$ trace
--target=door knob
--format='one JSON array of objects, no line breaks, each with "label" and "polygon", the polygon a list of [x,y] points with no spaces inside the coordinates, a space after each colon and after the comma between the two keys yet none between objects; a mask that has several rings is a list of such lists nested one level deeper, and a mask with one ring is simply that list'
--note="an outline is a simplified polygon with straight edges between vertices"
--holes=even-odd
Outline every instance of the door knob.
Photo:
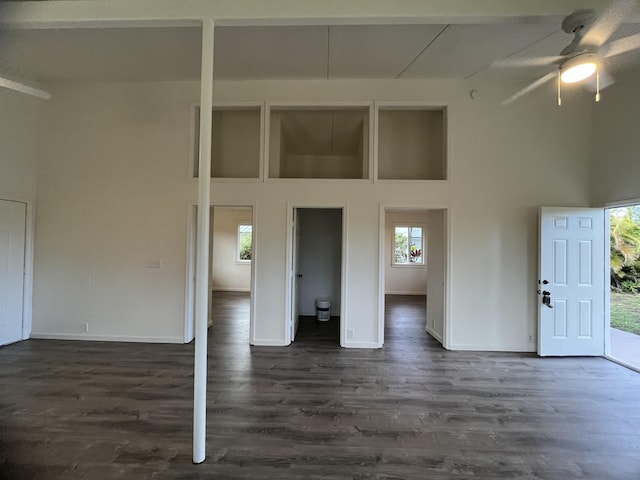
[{"label": "door knob", "polygon": [[542,298],[542,303],[548,307],[549,308],[553,308],[553,306],[551,304],[551,296],[550,298],[551,293],[549,291],[543,290],[542,293],[543,297]]}]

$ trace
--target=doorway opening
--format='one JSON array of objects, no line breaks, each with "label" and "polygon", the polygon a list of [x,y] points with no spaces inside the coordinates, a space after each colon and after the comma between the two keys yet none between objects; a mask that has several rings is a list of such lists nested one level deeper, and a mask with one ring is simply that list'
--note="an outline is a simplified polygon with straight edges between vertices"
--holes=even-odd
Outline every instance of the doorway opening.
[{"label": "doorway opening", "polygon": [[640,372],[640,204],[635,204],[608,209],[610,245],[610,277],[609,328],[610,342],[609,357],[613,360]]},{"label": "doorway opening", "polygon": [[309,341],[340,345],[344,344],[343,328],[344,322],[344,240],[344,221],[343,208],[328,207],[292,207],[290,215],[288,268],[289,280],[289,326],[288,331],[290,343]]},{"label": "doorway opening", "polygon": [[[233,319],[229,324],[233,326],[235,341],[250,344],[253,340],[253,322],[254,248],[254,210],[252,206],[237,206],[215,205],[210,207],[209,270],[209,284],[207,290],[210,294],[209,307],[209,327],[215,319],[222,321]],[[197,219],[197,206],[191,206],[190,213],[188,244],[188,269],[186,294],[185,331],[185,344],[194,339],[195,299],[196,243]]]},{"label": "doorway opening", "polygon": [[447,285],[449,258],[447,208],[381,207],[381,239],[380,270],[381,274],[379,330],[380,346],[385,342],[385,336],[391,337],[409,327],[402,324],[402,319],[410,319],[414,323],[418,323],[429,335],[446,348],[447,318]]},{"label": "doorway opening", "polygon": [[0,346],[16,342],[26,338],[24,329],[25,309],[25,294],[27,239],[27,204],[22,202],[0,199],[0,293],[0,342]]}]

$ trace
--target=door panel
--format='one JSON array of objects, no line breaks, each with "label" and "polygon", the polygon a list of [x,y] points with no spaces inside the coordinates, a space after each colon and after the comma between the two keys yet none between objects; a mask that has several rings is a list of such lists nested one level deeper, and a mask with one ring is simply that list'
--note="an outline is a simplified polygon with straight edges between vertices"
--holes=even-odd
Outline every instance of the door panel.
[{"label": "door panel", "polygon": [[542,356],[574,356],[587,355],[596,356],[604,354],[604,301],[606,290],[605,273],[605,221],[603,209],[553,208],[542,207],[540,213],[539,296],[538,353]]},{"label": "door panel", "polygon": [[24,281],[25,240],[26,228],[26,207],[24,203],[0,200],[0,345],[4,345],[18,341],[22,339]]}]

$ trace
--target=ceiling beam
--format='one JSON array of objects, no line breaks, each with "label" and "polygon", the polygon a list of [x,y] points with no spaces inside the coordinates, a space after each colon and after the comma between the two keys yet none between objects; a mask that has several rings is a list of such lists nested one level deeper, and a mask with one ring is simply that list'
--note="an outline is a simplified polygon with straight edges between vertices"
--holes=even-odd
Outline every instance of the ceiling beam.
[{"label": "ceiling beam", "polygon": [[[609,4],[609,0],[521,0],[314,0],[135,0],[58,0],[54,1],[7,1],[0,4],[0,25],[16,28],[89,28],[124,26],[179,26],[198,25],[202,18],[211,18],[219,25],[326,25],[456,23],[462,24],[474,23],[478,24],[544,22],[557,23],[568,14],[580,8],[593,8],[599,12]],[[632,20],[640,23],[637,13]]]}]

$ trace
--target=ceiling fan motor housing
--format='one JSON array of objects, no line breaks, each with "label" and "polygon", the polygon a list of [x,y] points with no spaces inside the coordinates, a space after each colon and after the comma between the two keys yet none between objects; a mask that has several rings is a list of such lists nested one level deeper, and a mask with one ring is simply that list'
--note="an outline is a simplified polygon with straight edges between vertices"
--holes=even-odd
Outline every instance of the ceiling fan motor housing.
[{"label": "ceiling fan motor housing", "polygon": [[562,23],[562,27],[563,31],[569,34],[574,34],[578,35],[585,31],[594,21],[596,17],[594,9],[584,9],[576,11],[565,18]]},{"label": "ceiling fan motor housing", "polygon": [[583,10],[578,10],[565,18],[562,23],[562,27],[563,31],[569,34],[575,34],[572,42],[561,51],[560,55],[568,55],[577,53],[581,50],[580,45],[581,40],[588,28],[594,21],[596,17],[594,10],[588,9]]}]

